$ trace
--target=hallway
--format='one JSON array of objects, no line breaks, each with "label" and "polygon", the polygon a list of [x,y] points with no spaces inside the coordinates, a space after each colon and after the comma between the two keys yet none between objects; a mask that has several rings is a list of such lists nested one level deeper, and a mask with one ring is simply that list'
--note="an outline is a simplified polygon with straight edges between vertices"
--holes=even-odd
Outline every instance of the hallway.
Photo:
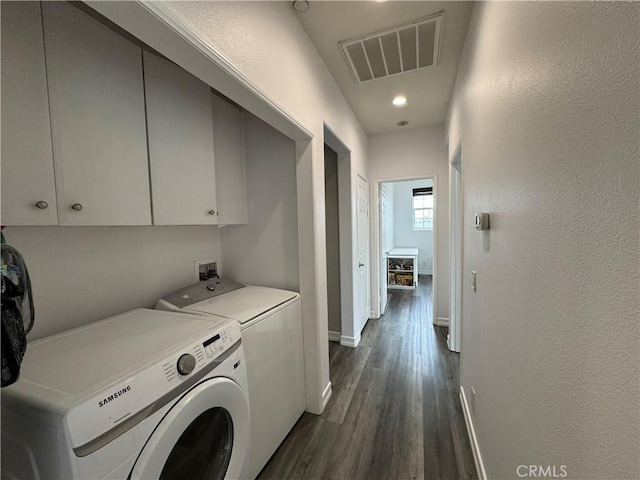
[{"label": "hallway", "polygon": [[431,324],[432,288],[431,276],[421,276],[418,291],[393,291],[385,315],[376,320],[370,320],[362,333],[362,340],[357,348],[344,347],[335,342],[330,342],[330,369],[333,394],[322,416],[304,414],[259,476],[259,480],[308,479],[328,478],[349,480],[370,479],[477,479],[472,454],[458,395],[459,355],[448,351],[446,344],[446,329]]}]

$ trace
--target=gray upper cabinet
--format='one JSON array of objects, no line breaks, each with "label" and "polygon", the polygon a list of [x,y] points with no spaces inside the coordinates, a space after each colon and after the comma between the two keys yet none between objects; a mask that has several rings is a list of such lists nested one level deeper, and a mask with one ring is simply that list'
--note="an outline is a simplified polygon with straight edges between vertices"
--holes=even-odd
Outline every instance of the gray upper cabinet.
[{"label": "gray upper cabinet", "polygon": [[213,124],[218,202],[219,215],[218,223],[222,225],[247,223],[247,200],[244,143],[244,113],[232,104],[212,93],[211,98],[213,113]]},{"label": "gray upper cabinet", "polygon": [[2,223],[6,225],[56,225],[58,221],[47,88],[40,2],[1,2],[1,33],[2,55],[1,69],[2,97],[1,119],[2,127],[1,139],[2,147]]},{"label": "gray upper cabinet", "polygon": [[72,6],[57,2],[43,2],[45,50],[47,65],[55,168],[57,185],[59,220],[61,225],[150,225],[151,219],[142,62],[142,49]]},{"label": "gray upper cabinet", "polygon": [[1,2],[2,78],[2,223],[6,225],[152,225],[222,225],[247,223],[247,212],[243,125],[244,112],[213,93],[208,85],[166,59],[142,48],[71,4],[60,2]]},{"label": "gray upper cabinet", "polygon": [[210,87],[175,64],[150,52],[144,51],[145,92],[146,98],[150,170],[153,204],[153,219],[155,225],[190,225],[218,223],[217,209],[212,116],[210,97]]}]

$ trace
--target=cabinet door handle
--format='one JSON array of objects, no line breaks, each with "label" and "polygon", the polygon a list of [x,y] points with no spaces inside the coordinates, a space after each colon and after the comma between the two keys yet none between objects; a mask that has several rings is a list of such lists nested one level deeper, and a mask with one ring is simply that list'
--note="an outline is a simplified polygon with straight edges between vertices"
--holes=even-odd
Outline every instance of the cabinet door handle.
[{"label": "cabinet door handle", "polygon": [[71,208],[75,211],[81,211],[83,208],[82,204],[76,203],[71,206]]},{"label": "cabinet door handle", "polygon": [[35,204],[38,209],[43,209],[41,210],[47,209],[49,205],[48,204],[46,201],[39,201]]},{"label": "cabinet door handle", "polygon": [[366,264],[360,263],[359,262],[359,267],[364,267],[365,265]]},{"label": "cabinet door handle", "polygon": [[214,210],[210,210],[209,209],[208,214],[213,216],[214,214],[215,216],[215,212]]}]

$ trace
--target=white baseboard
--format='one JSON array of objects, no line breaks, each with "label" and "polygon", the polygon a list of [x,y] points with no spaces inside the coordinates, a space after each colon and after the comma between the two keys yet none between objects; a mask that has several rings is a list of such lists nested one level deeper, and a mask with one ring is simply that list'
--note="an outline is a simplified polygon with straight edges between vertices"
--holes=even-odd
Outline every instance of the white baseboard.
[{"label": "white baseboard", "polygon": [[472,417],[467,401],[463,385],[460,388],[460,398],[471,445],[478,477],[481,480],[487,480],[487,477],[480,449],[476,435]]},{"label": "white baseboard", "polygon": [[346,335],[341,335],[340,342],[341,345],[352,347],[357,347],[361,339],[361,335],[359,332],[355,337],[345,336]]},{"label": "white baseboard", "polygon": [[329,341],[340,342],[341,340],[341,333],[339,332],[332,331],[328,331],[328,337]]},{"label": "white baseboard", "polygon": [[437,317],[435,324],[435,325],[445,327],[449,327],[450,322],[449,318],[441,317]]},{"label": "white baseboard", "polygon": [[325,408],[328,402],[332,395],[332,387],[331,382],[328,382],[328,383],[323,391],[322,396],[322,410],[324,411]]}]

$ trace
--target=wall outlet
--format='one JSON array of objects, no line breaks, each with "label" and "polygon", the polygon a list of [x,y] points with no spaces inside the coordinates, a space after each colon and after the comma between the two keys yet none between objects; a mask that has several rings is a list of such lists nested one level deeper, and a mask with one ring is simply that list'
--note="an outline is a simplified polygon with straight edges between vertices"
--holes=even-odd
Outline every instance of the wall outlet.
[{"label": "wall outlet", "polygon": [[196,281],[205,281],[211,278],[218,276],[218,262],[217,258],[211,258],[209,259],[197,260],[194,262],[195,266],[195,273]]},{"label": "wall outlet", "polygon": [[475,402],[476,394],[475,390],[473,386],[471,386],[471,390],[470,405],[471,411],[474,416],[475,416]]}]

